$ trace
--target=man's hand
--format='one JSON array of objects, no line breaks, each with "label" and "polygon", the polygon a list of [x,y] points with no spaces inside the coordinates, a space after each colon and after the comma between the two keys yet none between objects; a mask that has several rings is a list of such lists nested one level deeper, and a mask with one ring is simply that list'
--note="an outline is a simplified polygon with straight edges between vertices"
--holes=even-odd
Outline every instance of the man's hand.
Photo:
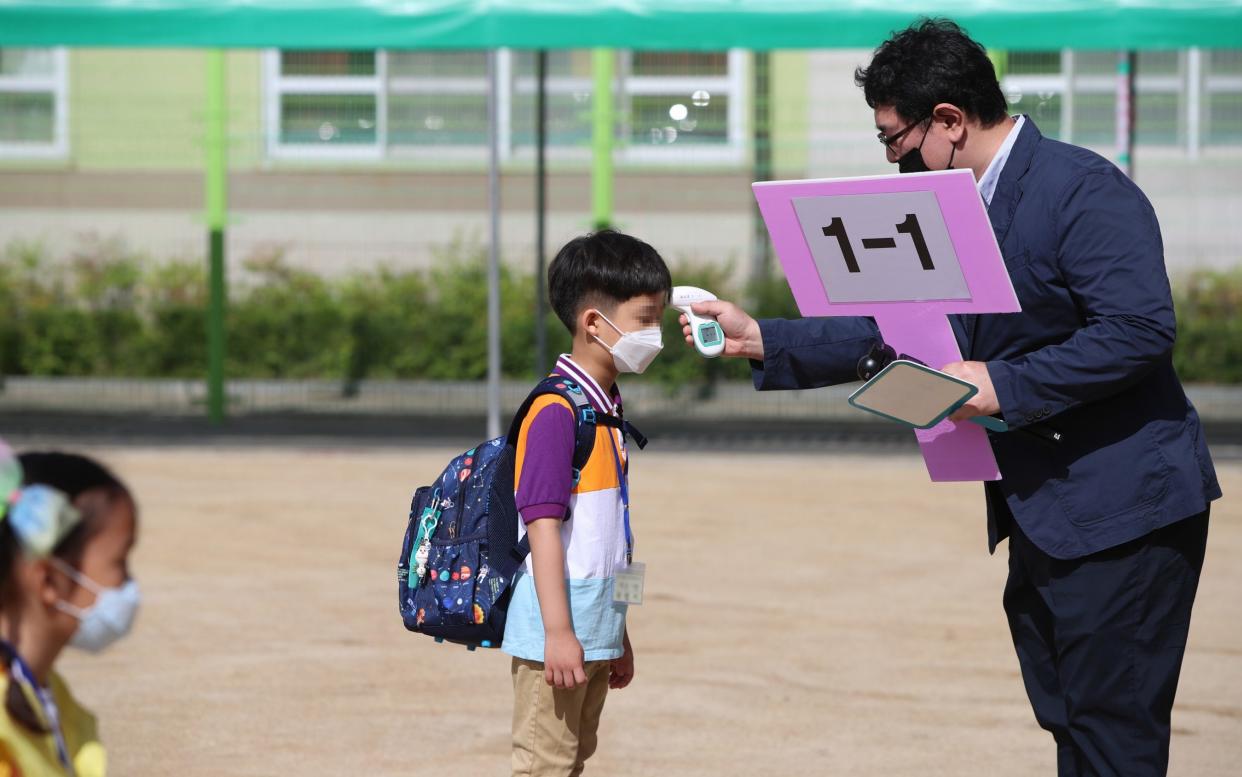
[{"label": "man's hand", "polygon": [[612,660],[610,666],[609,689],[621,689],[629,685],[634,676],[634,659],[632,647],[626,632],[623,643],[623,654],[620,658]]},{"label": "man's hand", "polygon": [[961,421],[980,416],[991,416],[1001,411],[986,363],[975,361],[959,361],[944,366],[941,371],[977,386],[980,391],[948,418],[953,421]]},{"label": "man's hand", "polygon": [[578,685],[584,685],[587,680],[584,667],[584,652],[574,633],[570,630],[549,633],[545,634],[545,682],[559,689],[572,689]]},{"label": "man's hand", "polygon": [[[722,329],[725,337],[724,356],[743,357],[761,361],[764,356],[763,342],[758,322],[733,303],[721,300],[713,300],[692,305],[692,309],[696,315],[714,316]],[[693,336],[686,316],[682,314],[679,318],[687,343],[693,346]]]}]

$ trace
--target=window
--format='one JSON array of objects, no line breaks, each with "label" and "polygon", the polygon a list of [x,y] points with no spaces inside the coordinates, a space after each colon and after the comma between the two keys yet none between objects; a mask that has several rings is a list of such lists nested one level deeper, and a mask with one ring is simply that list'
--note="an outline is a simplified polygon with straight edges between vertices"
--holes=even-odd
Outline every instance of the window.
[{"label": "window", "polygon": [[[1201,143],[1218,145],[1242,143],[1242,50],[1201,51],[1193,49],[1178,51],[1139,51],[1136,76],[1136,142],[1141,145],[1183,147],[1196,154]],[[1116,142],[1116,100],[1119,52],[1109,51],[1068,51],[1056,52],[1013,52],[1003,84],[1013,112],[1030,113],[1045,134],[1084,145],[1111,146]]]},{"label": "window", "polygon": [[1204,54],[1207,64],[1203,87],[1205,143],[1242,145],[1242,50],[1213,50]]},{"label": "window", "polygon": [[[557,50],[548,52],[547,75],[547,133],[549,148],[561,149],[589,146],[592,136],[592,122],[591,118],[593,86],[591,52],[587,50]],[[537,83],[536,78],[536,56],[533,51],[512,52],[513,82],[510,123],[510,139],[515,151],[533,153],[536,132],[535,109]]]},{"label": "window", "polygon": [[275,156],[350,156],[359,157],[376,156],[383,139],[380,120],[382,97],[381,58],[371,52],[298,51],[281,53],[268,59],[269,79],[272,91],[268,104],[268,151]]},{"label": "window", "polygon": [[388,63],[389,142],[393,148],[419,149],[484,148],[488,141],[487,108],[487,57],[484,51],[450,51],[446,52],[391,52],[386,55]]},{"label": "window", "polygon": [[63,49],[33,48],[2,48],[0,52],[0,157],[60,157],[67,153],[66,55]]},{"label": "window", "polygon": [[1064,74],[1070,70],[1066,62],[1068,52],[1014,52],[1009,55],[1007,72],[1002,84],[1010,107],[1010,114],[1029,114],[1043,133],[1048,136],[1063,139],[1067,138],[1066,106],[1067,80]]},{"label": "window", "polygon": [[[485,51],[314,52],[270,52],[267,59],[269,155],[276,158],[418,158],[483,160],[487,144],[487,59]],[[742,162],[745,143],[743,101],[745,90],[743,55],[739,52],[618,52],[617,75],[618,159],[644,162],[687,161]],[[548,143],[554,155],[587,158],[592,133],[591,106],[593,83],[589,50],[557,50],[548,55]],[[535,136],[535,53],[503,50],[498,57],[500,153],[506,157],[532,155]]]},{"label": "window", "polygon": [[656,158],[662,148],[680,146],[678,154],[723,159],[736,156],[744,144],[744,120],[740,111],[744,87],[740,55],[733,52],[635,52],[630,55],[626,84],[628,101],[628,139],[632,149],[647,158]]}]

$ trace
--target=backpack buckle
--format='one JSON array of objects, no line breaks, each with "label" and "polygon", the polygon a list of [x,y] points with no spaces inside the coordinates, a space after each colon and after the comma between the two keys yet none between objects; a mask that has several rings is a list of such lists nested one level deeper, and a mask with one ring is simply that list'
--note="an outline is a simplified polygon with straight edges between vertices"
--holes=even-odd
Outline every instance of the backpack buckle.
[{"label": "backpack buckle", "polygon": [[575,487],[578,485],[581,479],[581,470],[576,468],[572,470],[573,479],[572,480],[572,486]]},{"label": "backpack buckle", "polygon": [[597,419],[595,408],[587,407],[582,409],[581,414],[582,421],[586,423],[595,424]]}]

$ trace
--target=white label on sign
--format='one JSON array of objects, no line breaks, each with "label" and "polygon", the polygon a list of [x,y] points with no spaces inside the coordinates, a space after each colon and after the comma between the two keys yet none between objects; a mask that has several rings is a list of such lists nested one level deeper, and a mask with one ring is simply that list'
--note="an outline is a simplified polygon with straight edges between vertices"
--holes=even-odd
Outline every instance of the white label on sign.
[{"label": "white label on sign", "polygon": [[834,303],[889,302],[912,302],[971,299],[970,293],[933,191],[878,194],[840,195],[793,198],[793,204],[829,300]]}]

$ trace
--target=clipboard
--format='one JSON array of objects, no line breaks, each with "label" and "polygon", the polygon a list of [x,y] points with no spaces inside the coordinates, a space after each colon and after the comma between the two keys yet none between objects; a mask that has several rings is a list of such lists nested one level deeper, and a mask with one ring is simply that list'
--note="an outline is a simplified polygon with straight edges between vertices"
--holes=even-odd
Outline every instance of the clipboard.
[{"label": "clipboard", "polygon": [[978,393],[978,388],[970,383],[914,361],[899,359],[890,363],[849,397],[849,404],[859,409],[915,429],[929,429],[938,425]]},{"label": "clipboard", "polygon": [[[849,397],[847,402],[857,408],[911,428],[925,430],[937,426],[978,393],[978,388],[970,383],[912,360],[898,359],[890,363]],[[1009,432],[1011,427],[1002,419],[990,416],[977,416],[970,421],[993,432]],[[1032,433],[1056,443],[1062,438],[1059,432]]]}]

